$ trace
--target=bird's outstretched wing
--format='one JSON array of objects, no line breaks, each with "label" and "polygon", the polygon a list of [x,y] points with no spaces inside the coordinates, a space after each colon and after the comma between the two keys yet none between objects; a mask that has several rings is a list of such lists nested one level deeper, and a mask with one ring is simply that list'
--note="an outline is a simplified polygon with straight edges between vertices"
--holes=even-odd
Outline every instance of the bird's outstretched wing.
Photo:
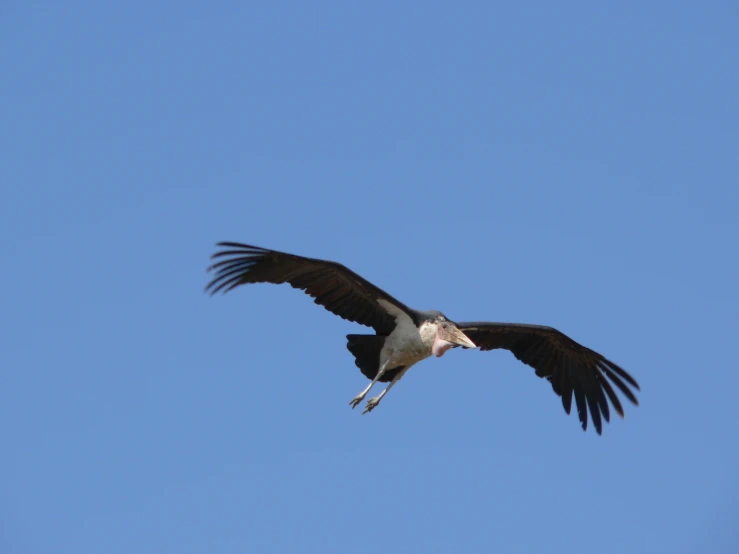
[{"label": "bird's outstretched wing", "polygon": [[465,322],[457,325],[482,350],[505,349],[511,351],[517,359],[534,368],[537,376],[545,378],[550,382],[555,393],[560,396],[566,413],[570,414],[573,392],[575,397],[578,414],[583,430],[587,430],[588,416],[588,406],[596,432],[602,434],[602,418],[608,423],[610,416],[608,400],[619,415],[624,416],[623,408],[609,380],[634,404],[639,402],[629,386],[639,391],[639,385],[625,370],[596,352],[579,344],[556,329],[544,326],[521,324],[485,322]]},{"label": "bird's outstretched wing", "polygon": [[313,298],[316,303],[344,319],[374,328],[378,334],[390,334],[396,325],[395,316],[391,314],[377,302],[382,299],[410,315],[410,309],[371,283],[339,263],[304,257],[233,242],[221,242],[216,245],[222,248],[211,257],[217,260],[207,269],[216,273],[206,288],[212,295],[220,291],[227,292],[242,284],[258,283],[289,284],[295,288],[301,289]]}]

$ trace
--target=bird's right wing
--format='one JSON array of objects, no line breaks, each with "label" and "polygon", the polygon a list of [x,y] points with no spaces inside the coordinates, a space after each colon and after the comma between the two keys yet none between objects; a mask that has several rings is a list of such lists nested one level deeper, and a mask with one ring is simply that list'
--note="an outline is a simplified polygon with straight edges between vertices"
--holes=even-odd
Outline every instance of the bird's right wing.
[{"label": "bird's right wing", "polygon": [[411,310],[379,288],[339,263],[304,257],[233,242],[220,242],[217,246],[222,247],[211,258],[220,260],[209,266],[208,271],[215,271],[215,276],[205,288],[212,294],[222,291],[227,292],[242,284],[258,283],[289,284],[313,297],[315,302],[344,319],[374,328],[378,334],[389,334],[396,326],[395,316],[377,302],[381,300],[410,315]]},{"label": "bird's right wing", "polygon": [[602,432],[602,418],[608,422],[610,417],[608,399],[618,414],[623,417],[623,408],[609,381],[613,383],[633,404],[638,405],[636,397],[629,387],[639,390],[639,385],[625,370],[596,352],[578,343],[563,333],[551,327],[525,324],[482,322],[458,323],[459,328],[482,350],[505,349],[511,351],[517,359],[535,369],[536,375],[549,380],[555,393],[560,396],[566,413],[570,414],[573,392],[576,400],[578,415],[583,429],[587,429],[588,407],[598,435]]}]

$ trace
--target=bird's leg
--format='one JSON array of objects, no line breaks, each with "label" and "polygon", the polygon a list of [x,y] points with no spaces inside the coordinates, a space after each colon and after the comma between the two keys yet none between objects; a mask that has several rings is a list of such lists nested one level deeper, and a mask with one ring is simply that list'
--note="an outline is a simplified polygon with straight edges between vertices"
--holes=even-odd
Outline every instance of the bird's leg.
[{"label": "bird's leg", "polygon": [[408,366],[401,371],[396,374],[396,375],[384,390],[377,396],[368,400],[365,408],[362,414],[365,414],[371,411],[378,405],[380,401],[398,381],[402,378],[404,374],[408,369]]},{"label": "bird's leg", "polygon": [[372,387],[376,381],[371,381],[367,387],[351,400],[350,404],[353,409],[364,399],[366,395]]},{"label": "bird's leg", "polygon": [[389,359],[383,364],[375,377],[364,390],[351,400],[350,404],[353,409],[364,399],[367,394],[375,384],[382,376],[391,360],[391,358],[387,358]]}]

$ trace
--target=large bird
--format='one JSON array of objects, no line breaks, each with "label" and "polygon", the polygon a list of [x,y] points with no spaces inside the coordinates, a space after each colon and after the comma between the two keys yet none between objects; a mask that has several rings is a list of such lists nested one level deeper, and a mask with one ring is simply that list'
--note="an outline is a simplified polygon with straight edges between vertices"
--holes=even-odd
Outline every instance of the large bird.
[{"label": "large bird", "polygon": [[630,387],[639,390],[639,385],[629,374],[616,364],[551,327],[525,324],[486,322],[454,322],[438,311],[418,311],[407,306],[339,263],[304,257],[234,242],[219,242],[220,249],[211,257],[216,260],[207,270],[216,272],[206,288],[210,293],[227,292],[240,285],[255,283],[289,284],[313,297],[315,302],[341,318],[373,328],[375,335],[349,334],[347,348],[355,358],[355,364],[371,382],[349,404],[355,409],[378,381],[390,383],[379,395],[368,400],[363,413],[371,412],[412,366],[432,355],[439,357],[453,347],[510,350],[517,359],[533,368],[537,376],[547,379],[561,400],[566,414],[570,413],[573,393],[582,429],[588,429],[588,408],[597,434],[602,434],[602,420],[610,421],[609,401],[619,416],[624,417],[622,405],[611,384],[615,385],[633,404],[639,404]]}]

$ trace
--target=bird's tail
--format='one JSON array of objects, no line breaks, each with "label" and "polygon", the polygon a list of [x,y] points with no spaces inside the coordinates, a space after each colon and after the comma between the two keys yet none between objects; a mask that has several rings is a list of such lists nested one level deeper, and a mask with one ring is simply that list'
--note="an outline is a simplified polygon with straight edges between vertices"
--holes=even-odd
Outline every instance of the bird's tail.
[{"label": "bird's tail", "polygon": [[[348,342],[347,347],[350,352],[355,356],[355,364],[368,379],[374,379],[379,369],[381,352],[387,337],[375,335],[347,335]],[[389,368],[380,379],[381,382],[387,382],[391,380],[396,372],[404,368],[402,366],[397,368]]]},{"label": "bird's tail", "polygon": [[355,364],[367,378],[372,379],[376,376],[379,369],[381,351],[382,351],[386,337],[374,335],[347,335],[348,342],[347,345],[348,350],[355,356]]}]

